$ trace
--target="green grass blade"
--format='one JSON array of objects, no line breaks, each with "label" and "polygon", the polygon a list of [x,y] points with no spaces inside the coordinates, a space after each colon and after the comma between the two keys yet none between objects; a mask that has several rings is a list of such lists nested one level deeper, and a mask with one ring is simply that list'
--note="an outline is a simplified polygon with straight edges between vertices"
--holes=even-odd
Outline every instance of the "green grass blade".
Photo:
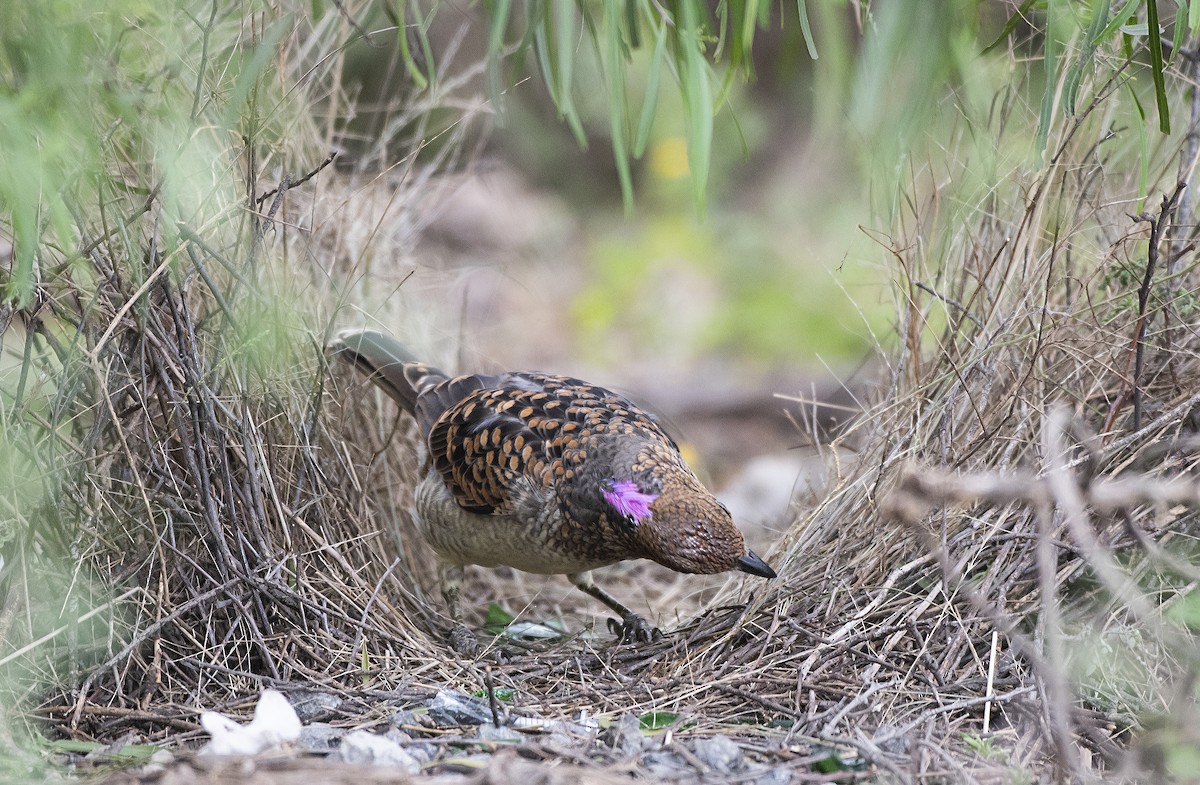
[{"label": "green grass blade", "polygon": [[1057,5],[1062,0],[1048,0],[1044,40],[1044,62],[1045,82],[1041,100],[1037,138],[1037,151],[1040,155],[1046,149],[1052,118],[1055,95],[1058,78],[1058,65],[1060,44],[1058,36],[1059,16]]},{"label": "green grass blade", "polygon": [[621,30],[621,10],[616,2],[604,3],[608,68],[606,74],[609,86],[609,114],[613,153],[622,193],[624,207],[627,214],[632,214],[634,204],[629,152],[627,121],[627,110],[625,100],[625,54]]},{"label": "green grass blade", "polygon": [[226,126],[232,128],[237,127],[247,102],[258,81],[270,66],[276,55],[276,47],[291,27],[291,20],[281,19],[269,25],[252,51],[251,55],[241,66],[225,107],[224,120]]},{"label": "green grass blade", "polygon": [[645,96],[641,114],[633,146],[632,154],[635,159],[640,159],[645,151],[653,125],[656,112],[663,64],[666,58],[666,45],[668,28],[667,24],[660,24],[656,37],[656,42],[647,77]]},{"label": "green grass blade", "polygon": [[680,13],[676,19],[679,41],[679,50],[682,61],[681,87],[687,114],[688,161],[697,213],[705,213],[705,195],[709,170],[713,130],[712,97],[708,65],[704,57],[698,10],[693,0],[682,0],[678,6]]},{"label": "green grass blade", "polygon": [[415,28],[418,40],[427,70],[426,77],[429,84],[434,86],[438,84],[436,59],[434,55],[433,47],[430,41],[428,33],[435,11],[431,9]]},{"label": "green grass blade", "polygon": [[[406,9],[408,4],[406,0],[398,0],[395,11],[397,24],[399,28],[397,37],[399,44],[401,57],[406,71],[421,90],[428,88],[429,81],[417,65],[409,46],[408,37],[408,27]],[[420,30],[420,25],[416,25],[416,29]]]},{"label": "green grass blade", "polygon": [[1157,0],[1147,0],[1147,7],[1148,29],[1147,39],[1151,62],[1152,75],[1159,118],[1159,131],[1164,134],[1170,134],[1170,110],[1167,100],[1164,75],[1164,63],[1157,4]]},{"label": "green grass blade", "polygon": [[982,50],[982,54],[987,54],[1003,44],[1017,27],[1025,18],[1027,13],[1037,0],[1024,0],[1015,12],[1011,15],[998,37],[990,44]]},{"label": "green grass blade", "polygon": [[501,74],[500,57],[503,46],[511,8],[511,0],[493,0],[490,7],[489,30],[487,53],[488,86],[493,106],[498,110],[501,90]]},{"label": "green grass blade", "polygon": [[626,0],[625,5],[625,23],[629,36],[629,45],[631,49],[639,49],[641,45],[640,18],[638,11],[638,0]]},{"label": "green grass blade", "polygon": [[1094,52],[1098,37],[1103,30],[1107,27],[1109,19],[1108,14],[1110,10],[1110,4],[1109,0],[1093,0],[1092,18],[1087,31],[1087,37],[1085,45],[1090,52]]},{"label": "green grass blade", "polygon": [[747,71],[753,67],[750,58],[759,12],[759,5],[758,0],[746,0],[742,11],[741,30],[733,33],[741,39],[738,43],[743,57],[743,66]]},{"label": "green grass blade", "polygon": [[576,46],[580,34],[579,28],[576,3],[572,0],[555,0],[554,8],[555,28],[555,39],[554,50],[560,100],[559,110],[571,129],[579,146],[583,149],[588,148],[587,136],[573,98],[573,80]]},{"label": "green grass blade", "polygon": [[819,57],[812,32],[810,20],[809,19],[806,0],[797,0],[797,6],[799,22],[808,53],[812,60],[817,60]]},{"label": "green grass blade", "polygon": [[548,10],[543,9],[542,17],[534,31],[533,38],[533,49],[534,57],[548,92],[557,107],[561,104],[558,92],[558,81],[556,73],[551,63],[551,41],[553,37],[552,24],[552,15]]},{"label": "green grass blade", "polygon": [[1169,55],[1168,63],[1173,61],[1178,53],[1182,50],[1183,46],[1184,38],[1187,33],[1187,25],[1180,22],[1185,15],[1185,0],[1176,0],[1178,4],[1176,12],[1172,45]]},{"label": "green grass blade", "polygon": [[1137,94],[1132,81],[1126,81],[1125,86],[1129,92],[1140,121],[1137,125],[1139,148],[1139,170],[1138,199],[1135,212],[1140,214],[1145,208],[1145,202],[1147,193],[1149,176],[1149,150],[1146,129],[1147,123],[1145,110]]},{"label": "green grass blade", "polygon": [[502,48],[507,28],[509,15],[511,10],[511,0],[494,0],[491,4],[491,13],[489,23],[488,49],[487,53],[490,61],[498,58]]},{"label": "green grass blade", "polygon": [[1188,0],[1187,7],[1187,29],[1192,36],[1195,36],[1200,28],[1200,2],[1197,0]]},{"label": "green grass blade", "polygon": [[1093,66],[1096,46],[1092,41],[1108,23],[1109,0],[1093,0],[1092,11],[1093,16],[1079,54],[1072,64],[1064,83],[1063,94],[1064,113],[1068,116],[1075,116],[1078,94],[1084,75]]},{"label": "green grass blade", "polygon": [[1130,18],[1134,13],[1137,6],[1143,0],[1128,0],[1120,10],[1116,12],[1106,26],[1095,36],[1091,40],[1091,44],[1097,44],[1115,34]]}]

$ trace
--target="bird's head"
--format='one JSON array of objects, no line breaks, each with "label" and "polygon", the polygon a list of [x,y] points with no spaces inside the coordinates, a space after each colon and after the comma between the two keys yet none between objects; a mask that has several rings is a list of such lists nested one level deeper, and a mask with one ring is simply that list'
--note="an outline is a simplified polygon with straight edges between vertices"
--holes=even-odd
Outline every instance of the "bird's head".
[{"label": "bird's head", "polygon": [[641,556],[683,573],[711,574],[735,569],[765,578],[774,578],[777,574],[760,557],[748,549],[728,510],[686,469],[671,467],[667,470],[641,475],[639,480],[609,479],[604,482],[603,497],[611,511],[610,518],[626,531]]}]

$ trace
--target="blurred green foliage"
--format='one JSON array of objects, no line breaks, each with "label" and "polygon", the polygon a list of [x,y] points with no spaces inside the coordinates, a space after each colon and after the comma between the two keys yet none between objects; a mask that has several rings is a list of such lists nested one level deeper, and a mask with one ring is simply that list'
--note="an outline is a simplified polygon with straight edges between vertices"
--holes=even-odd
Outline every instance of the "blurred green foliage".
[{"label": "blurred green foliage", "polygon": [[[136,116],[137,94],[126,81],[113,80],[119,67],[141,72],[136,60],[121,65],[122,38],[129,25],[122,14],[98,13],[94,7],[62,0],[32,3],[9,0],[2,10],[6,23],[0,27],[0,166],[0,211],[11,219],[16,264],[4,288],[4,299],[26,303],[32,292],[34,261],[42,241],[67,248],[72,242],[72,208],[95,201],[96,178],[105,170],[99,154],[104,141]],[[133,15],[152,11],[152,3],[130,2],[129,9]]]},{"label": "blurred green foliage", "polygon": [[790,360],[814,350],[836,358],[860,354],[868,342],[847,319],[853,319],[853,303],[823,267],[824,259],[803,258],[801,265],[781,247],[770,228],[752,216],[720,214],[707,224],[697,224],[687,211],[654,213],[621,230],[614,227],[594,242],[588,283],[572,302],[572,315],[579,332],[578,343],[583,353],[600,362],[619,363],[624,344],[610,340],[615,335],[628,337],[630,346],[687,360],[716,352],[769,364]]}]

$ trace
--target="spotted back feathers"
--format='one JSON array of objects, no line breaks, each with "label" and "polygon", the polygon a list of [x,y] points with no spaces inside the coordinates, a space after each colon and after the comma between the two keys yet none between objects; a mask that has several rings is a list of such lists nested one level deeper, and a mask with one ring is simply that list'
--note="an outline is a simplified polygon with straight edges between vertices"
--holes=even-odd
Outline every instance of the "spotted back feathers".
[{"label": "spotted back feathers", "polygon": [[520,478],[546,490],[559,483],[571,484],[589,462],[591,448],[596,448],[600,457],[605,451],[599,447],[610,436],[648,440],[661,440],[675,446],[652,418],[621,395],[573,378],[537,373],[512,373],[486,379],[487,385],[472,391],[443,413],[428,432],[429,455],[459,504],[471,512],[509,511],[512,500],[509,492]]}]

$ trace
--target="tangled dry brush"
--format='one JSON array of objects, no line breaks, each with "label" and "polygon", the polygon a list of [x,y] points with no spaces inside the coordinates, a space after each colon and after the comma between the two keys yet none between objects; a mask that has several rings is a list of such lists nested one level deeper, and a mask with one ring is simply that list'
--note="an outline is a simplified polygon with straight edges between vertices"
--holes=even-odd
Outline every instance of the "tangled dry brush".
[{"label": "tangled dry brush", "polygon": [[[732,580],[706,608],[649,648],[609,650],[602,639],[573,638],[490,668],[488,677],[551,717],[658,710],[686,716],[695,732],[737,726],[783,756],[831,745],[847,760],[906,781],[949,776],[979,781],[1016,772],[1144,774],[1169,763],[1171,742],[1192,719],[1188,694],[1197,658],[1187,629],[1198,486],[1193,482],[1198,374],[1190,193],[1167,174],[1145,214],[1103,177],[1107,163],[1084,117],[1063,131],[1053,163],[959,211],[947,208],[930,176],[886,250],[898,282],[898,345],[880,351],[880,382],[865,391],[867,414],[822,447],[832,478],[822,493],[795,501],[796,520],[771,554],[782,577],[764,585]],[[268,686],[308,685],[356,696],[368,715],[373,698],[451,685],[472,692],[485,682],[484,665],[460,662],[441,644],[446,622],[433,595],[430,555],[411,533],[405,498],[412,486],[411,434],[394,409],[327,364],[322,346],[351,303],[400,322],[406,242],[395,213],[413,179],[361,181],[331,168],[291,191],[282,207],[264,199],[257,218],[222,234],[185,226],[166,253],[155,200],[128,204],[119,231],[141,232],[147,251],[138,264],[119,258],[113,226],[89,239],[82,262],[62,273],[88,282],[44,291],[37,302],[6,314],[5,351],[22,361],[26,428],[7,471],[42,478],[38,524],[22,530],[40,546],[23,549],[3,623],[36,639],[41,610],[72,619],[52,643],[5,654],[40,681],[65,687],[40,710],[63,734],[109,740],[135,728],[154,741],[194,733],[197,707],[220,708]]]}]

